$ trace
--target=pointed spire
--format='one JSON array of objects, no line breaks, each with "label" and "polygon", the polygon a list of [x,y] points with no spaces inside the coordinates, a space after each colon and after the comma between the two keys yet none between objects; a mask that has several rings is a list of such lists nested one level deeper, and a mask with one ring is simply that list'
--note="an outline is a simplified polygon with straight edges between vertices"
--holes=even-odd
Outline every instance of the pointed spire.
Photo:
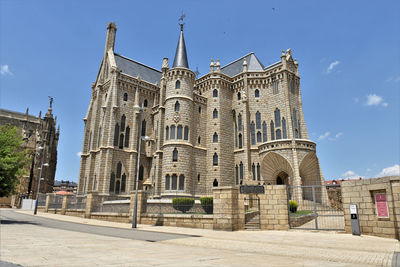
[{"label": "pointed spire", "polygon": [[180,67],[189,68],[187,57],[186,48],[183,33],[183,24],[180,24],[181,28],[180,35],[178,43],[176,50],[174,61],[172,67]]}]

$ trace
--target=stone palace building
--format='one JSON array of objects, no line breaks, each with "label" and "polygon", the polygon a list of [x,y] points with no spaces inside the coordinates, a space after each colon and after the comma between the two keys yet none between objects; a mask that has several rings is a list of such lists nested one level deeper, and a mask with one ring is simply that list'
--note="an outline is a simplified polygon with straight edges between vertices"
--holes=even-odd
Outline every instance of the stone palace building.
[{"label": "stone palace building", "polygon": [[[189,67],[182,24],[174,60],[171,67],[167,57],[163,59],[160,71],[114,52],[117,26],[109,22],[103,59],[96,80],[93,84],[90,104],[84,120],[85,126],[79,177],[78,195],[93,190],[104,196],[128,196],[135,187],[136,171],[139,167],[139,189],[149,189],[153,198],[166,198],[177,195],[194,197],[209,194],[214,186],[231,186],[245,184],[323,185],[323,178],[316,152],[316,144],[310,140],[303,115],[298,64],[290,49],[281,52],[280,61],[265,67],[254,54],[250,53],[224,66],[220,62],[211,60],[210,72],[199,78]],[[139,137],[143,139],[140,166],[136,166]],[[143,106],[143,114],[140,120],[140,109],[134,107]]]},{"label": "stone palace building", "polygon": [[57,116],[53,117],[52,108],[52,98],[49,107],[44,117],[41,116],[42,112],[37,116],[29,114],[29,109],[24,113],[2,109],[0,109],[0,125],[9,125],[16,126],[22,135],[25,142],[24,146],[30,153],[30,160],[26,167],[26,175],[20,178],[20,183],[17,189],[17,195],[7,198],[0,198],[0,205],[11,206],[18,205],[18,201],[20,197],[31,198],[36,199],[36,195],[41,164],[43,154],[39,153],[38,149],[40,145],[45,148],[45,152],[43,162],[50,165],[43,168],[42,176],[44,179],[40,185],[40,193],[46,193],[53,192],[53,188],[57,162],[57,150],[60,131],[60,127],[56,128],[56,124]]}]

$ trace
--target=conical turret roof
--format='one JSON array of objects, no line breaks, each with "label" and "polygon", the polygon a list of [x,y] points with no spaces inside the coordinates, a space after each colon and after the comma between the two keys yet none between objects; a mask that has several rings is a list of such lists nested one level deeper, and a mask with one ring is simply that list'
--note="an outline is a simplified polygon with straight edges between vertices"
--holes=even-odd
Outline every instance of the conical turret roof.
[{"label": "conical turret roof", "polygon": [[180,67],[189,68],[187,57],[186,48],[183,33],[183,25],[181,25],[180,37],[179,38],[178,44],[176,50],[175,56],[172,68],[176,67]]}]

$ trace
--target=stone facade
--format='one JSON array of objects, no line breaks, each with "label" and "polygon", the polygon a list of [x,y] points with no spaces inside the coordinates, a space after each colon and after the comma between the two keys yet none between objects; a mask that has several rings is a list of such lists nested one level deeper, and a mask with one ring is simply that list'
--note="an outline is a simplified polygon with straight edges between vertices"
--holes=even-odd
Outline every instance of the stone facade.
[{"label": "stone facade", "polygon": [[[84,119],[85,124],[79,180],[78,193],[84,195],[91,189],[105,196],[116,195],[129,197],[129,192],[135,189],[139,136],[149,136],[142,143],[139,171],[139,189],[151,189],[153,198],[169,198],[176,195],[196,197],[212,194],[213,186],[238,186],[242,184],[259,184],[270,185],[281,184],[304,185],[323,184],[323,178],[316,152],[316,144],[310,141],[303,115],[298,64],[290,49],[282,53],[279,61],[269,66],[264,66],[252,52],[221,68],[220,61],[211,61],[209,73],[199,78],[188,66],[182,26],[174,62],[171,69],[167,58],[163,59],[160,71],[115,53],[114,46],[117,28],[114,23],[109,23],[103,60],[95,82],[92,86],[92,95],[87,114]],[[137,107],[144,106],[141,119]],[[300,199],[302,195],[300,187],[296,192]],[[139,134],[140,124],[143,130]]]},{"label": "stone facade", "polygon": [[43,193],[52,192],[53,188],[57,161],[57,149],[60,131],[60,127],[56,131],[56,123],[57,117],[53,117],[52,110],[52,99],[49,108],[43,119],[41,116],[41,111],[37,117],[29,114],[29,109],[24,113],[0,109],[0,125],[9,125],[16,126],[24,138],[26,149],[30,150],[31,158],[30,163],[26,165],[27,175],[20,177],[20,184],[17,190],[18,194],[12,198],[1,198],[0,203],[12,206],[18,204],[19,197],[25,197],[36,198],[37,187],[42,157],[42,153],[37,153],[39,146],[45,146],[45,154],[44,163],[48,163],[49,166],[43,168],[42,176],[44,179],[40,185],[40,192]]},{"label": "stone facade", "polygon": [[[361,234],[371,235],[399,239],[400,229],[399,231],[400,215],[400,179],[399,175],[394,177],[387,177],[368,179],[353,181],[345,181],[341,183],[342,191],[342,197],[345,220],[345,230],[348,234],[352,232],[351,223],[350,204],[356,204],[358,208],[359,220]],[[377,206],[375,199],[375,194],[383,194],[386,196],[386,200],[388,215],[387,217],[378,217]]]}]

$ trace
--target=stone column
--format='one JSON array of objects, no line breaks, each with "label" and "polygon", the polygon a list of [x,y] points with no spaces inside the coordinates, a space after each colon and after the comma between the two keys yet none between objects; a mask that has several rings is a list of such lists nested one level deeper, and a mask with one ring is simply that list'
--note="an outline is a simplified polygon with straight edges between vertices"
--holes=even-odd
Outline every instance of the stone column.
[{"label": "stone column", "polygon": [[[137,214],[137,222],[138,224],[141,223],[141,215],[145,210],[146,200],[147,198],[145,192],[142,190],[138,190],[138,195]],[[134,208],[135,196],[135,191],[132,191],[131,193],[130,204],[129,219],[132,223],[133,217]]]},{"label": "stone column", "polygon": [[97,196],[97,192],[88,191],[87,196],[86,202],[85,215],[84,217],[86,218],[90,218],[91,217],[91,213],[93,210],[94,204],[95,206],[95,201],[99,200],[98,199]]},{"label": "stone column", "polygon": [[51,194],[47,194],[46,197],[45,212],[48,212],[51,199]]},{"label": "stone column", "polygon": [[66,213],[67,205],[68,201],[67,203],[68,199],[68,195],[64,195],[63,198],[61,212],[62,215],[65,215]]},{"label": "stone column", "polygon": [[239,222],[240,214],[238,205],[239,201],[239,195],[238,188],[228,186],[213,188],[213,211],[214,215],[213,224],[213,230],[221,230],[230,231],[239,230],[241,223]]}]

